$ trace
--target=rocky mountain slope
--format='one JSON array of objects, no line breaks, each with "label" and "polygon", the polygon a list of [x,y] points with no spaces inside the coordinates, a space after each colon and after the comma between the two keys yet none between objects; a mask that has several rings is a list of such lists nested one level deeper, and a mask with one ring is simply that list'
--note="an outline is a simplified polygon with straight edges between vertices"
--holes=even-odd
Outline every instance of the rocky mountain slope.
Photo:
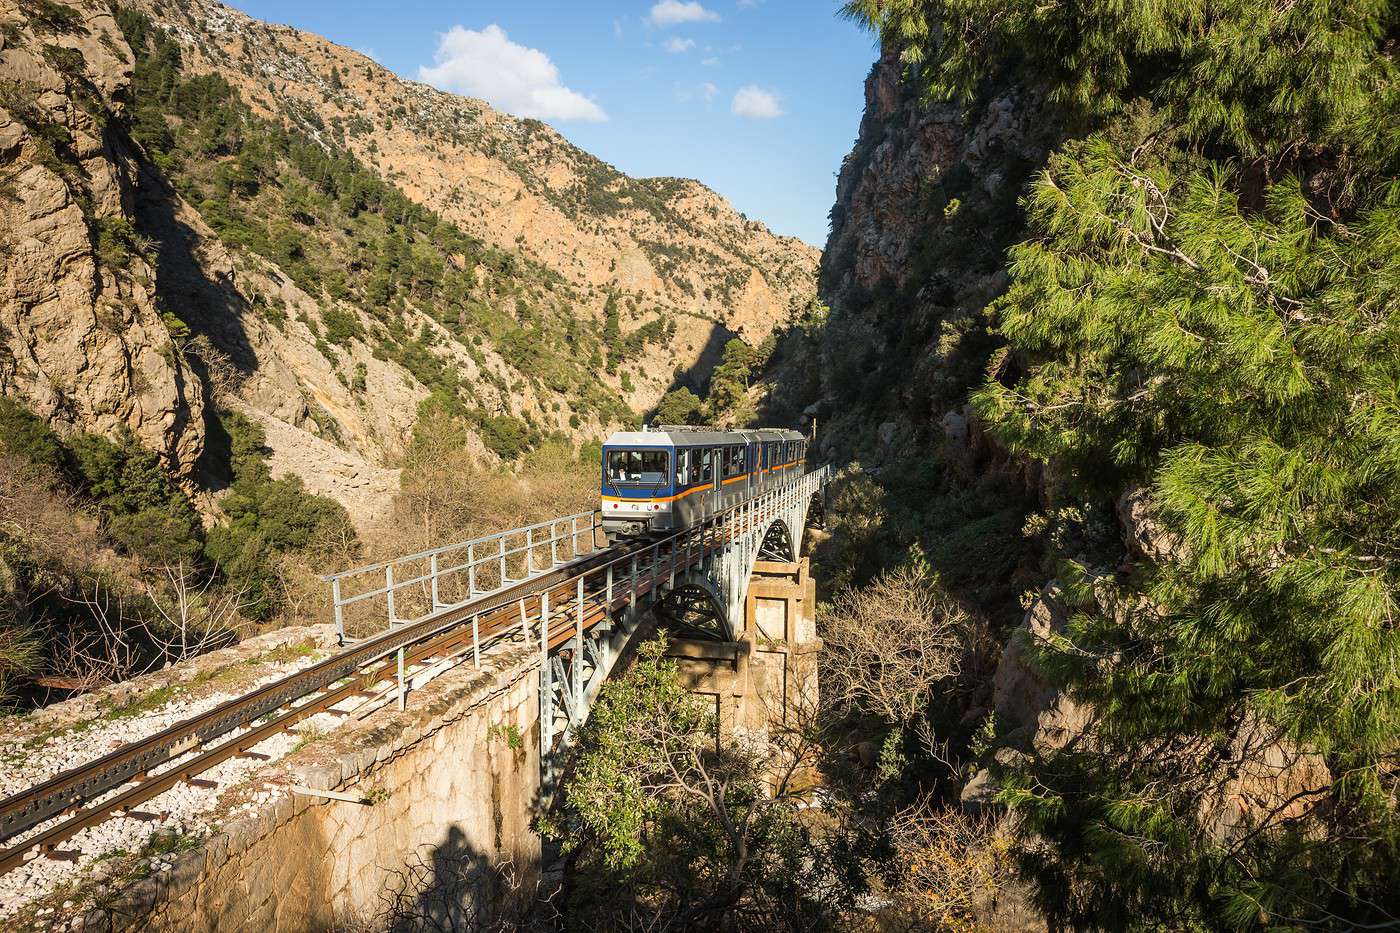
[{"label": "rocky mountain slope", "polygon": [[539,124],[398,78],[360,54],[285,27],[265,25],[213,2],[106,4],[0,1],[0,246],[7,260],[0,288],[0,386],[65,430],[131,431],[193,490],[216,491],[227,478],[227,443],[215,412],[239,410],[263,425],[275,473],[291,471],[368,522],[397,485],[393,466],[425,398],[461,417],[468,444],[485,456],[511,457],[548,434],[592,438],[654,404],[679,374],[703,381],[729,336],[759,342],[812,296],[818,251],[743,219],[717,194],[688,179],[629,179]]}]

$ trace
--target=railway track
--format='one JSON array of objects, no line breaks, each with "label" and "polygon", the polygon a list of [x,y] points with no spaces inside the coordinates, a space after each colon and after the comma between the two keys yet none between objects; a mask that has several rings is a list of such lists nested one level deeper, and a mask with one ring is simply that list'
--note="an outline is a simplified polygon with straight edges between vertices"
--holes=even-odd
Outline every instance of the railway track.
[{"label": "railway track", "polygon": [[[0,801],[0,874],[36,857],[75,858],[82,853],[57,848],[78,833],[115,816],[140,814],[136,807],[182,782],[201,783],[198,775],[233,757],[259,757],[251,748],[319,712],[351,713],[335,707],[353,698],[376,699],[375,686],[396,680],[402,685],[404,670],[471,655],[479,666],[481,650],[510,637],[538,645],[544,653],[558,649],[628,605],[725,547],[729,537],[765,520],[766,510],[739,508],[660,540],[604,547],[550,570],[365,640],[329,658]],[[541,631],[540,619],[548,618],[547,630]]]},{"label": "railway track", "polygon": [[664,559],[670,567],[672,547],[613,547],[600,550],[545,573],[424,619],[374,636],[306,669],[204,712],[0,801],[0,842],[10,844],[0,852],[0,874],[38,856],[73,859],[80,853],[59,851],[58,846],[79,832],[115,816],[138,813],[136,807],[182,782],[199,783],[198,775],[235,756],[251,757],[251,747],[311,716],[358,697],[372,698],[374,686],[398,677],[398,651],[403,648],[405,669],[456,655],[471,646],[478,653],[505,638],[535,638],[543,606],[550,606],[549,649],[555,648],[572,638],[580,621],[589,629],[628,601],[620,589],[610,603],[597,584],[583,588],[583,614],[578,613],[579,580],[601,565],[627,558],[637,551],[653,552],[639,565],[645,577],[637,586],[637,596],[650,592],[652,563]]}]

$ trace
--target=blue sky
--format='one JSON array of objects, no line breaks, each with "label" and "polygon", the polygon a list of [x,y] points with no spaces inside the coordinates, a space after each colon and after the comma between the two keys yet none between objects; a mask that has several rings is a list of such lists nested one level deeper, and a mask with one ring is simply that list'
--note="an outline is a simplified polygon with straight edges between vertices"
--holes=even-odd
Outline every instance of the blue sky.
[{"label": "blue sky", "polygon": [[611,2],[399,0],[391,4],[351,4],[338,0],[231,0],[233,5],[258,18],[307,30],[367,53],[398,74],[489,100],[501,109],[543,119],[580,146],[634,176],[672,175],[697,178],[729,198],[737,209],[781,232],[823,246],[839,163],[854,142],[863,104],[863,80],[876,53],[871,36],[836,15],[836,0],[644,0]]}]

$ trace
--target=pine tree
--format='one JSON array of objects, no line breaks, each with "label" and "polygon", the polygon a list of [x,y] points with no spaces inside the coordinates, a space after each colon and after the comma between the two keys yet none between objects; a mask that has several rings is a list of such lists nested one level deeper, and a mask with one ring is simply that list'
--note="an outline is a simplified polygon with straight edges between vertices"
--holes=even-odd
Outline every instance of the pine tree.
[{"label": "pine tree", "polygon": [[725,344],[720,364],[716,366],[712,374],[708,397],[708,417],[712,423],[726,425],[745,425],[754,417],[754,407],[748,396],[749,381],[756,361],[753,351],[740,338],[732,338]]},{"label": "pine tree", "polygon": [[655,415],[655,421],[662,424],[696,424],[700,421],[702,410],[702,402],[689,387],[683,387],[667,392],[658,404]]},{"label": "pine tree", "polygon": [[[1391,924],[1400,913],[1400,557],[1394,544],[1400,520],[1400,210],[1396,68],[1392,48],[1400,7],[1379,0],[1154,4],[1044,4],[1026,0],[871,0],[846,7],[899,45],[932,96],[973,101],[997,80],[1039,86],[1081,136],[1057,153],[1026,198],[1027,236],[1011,253],[1012,287],[994,307],[1007,346],[975,400],[980,414],[1012,451],[1053,465],[1072,493],[1107,503],[1129,482],[1148,486],[1155,515],[1177,547],[1118,580],[1113,600],[1087,598],[1073,554],[1059,554],[1078,608],[1066,632],[1035,646],[1039,665],[1055,684],[1097,712],[1091,733],[1065,750],[1042,752],[1003,770],[1004,796],[1037,842],[1023,853],[1044,905],[1063,924],[1104,928]],[[1243,804],[1243,823],[1221,830],[1221,795],[1261,760],[1261,750],[1293,750],[1321,762],[1287,798]]]}]

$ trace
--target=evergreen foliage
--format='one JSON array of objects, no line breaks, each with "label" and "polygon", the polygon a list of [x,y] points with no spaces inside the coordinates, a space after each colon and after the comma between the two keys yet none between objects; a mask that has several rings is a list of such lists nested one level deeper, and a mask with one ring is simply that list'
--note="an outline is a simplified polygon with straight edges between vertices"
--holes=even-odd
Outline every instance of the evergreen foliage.
[{"label": "evergreen foliage", "polygon": [[[1059,551],[1077,609],[1067,631],[1036,646],[1037,661],[1051,681],[1097,711],[1091,738],[1003,769],[1004,796],[1040,841],[1023,853],[1046,909],[1061,924],[1101,928],[1345,927],[1393,923],[1400,914],[1400,636],[1394,624],[1400,575],[1392,542],[1400,516],[1400,304],[1400,205],[1394,3],[1242,0],[1223,4],[1040,4],[1019,0],[897,0],[847,5],[901,47],[932,95],[972,101],[1007,73],[1045,90],[1080,137],[1065,145],[1028,192],[1026,238],[1011,251],[1011,290],[992,307],[1008,346],[975,401],[980,414],[1013,452],[1051,464],[1064,481],[1053,493],[1108,506],[1127,483],[1147,484],[1166,550],[1119,580],[1111,599],[1087,599],[1085,558],[1097,548]],[[1318,755],[1302,788],[1249,770],[1264,754],[1287,755]],[[1221,812],[1235,780],[1255,783],[1238,825],[1222,826]]]},{"label": "evergreen foliage", "polygon": [[257,619],[269,619],[282,605],[282,589],[277,563],[278,555],[295,552],[315,552],[348,542],[353,548],[356,536],[345,509],[335,500],[307,493],[299,476],[290,475],[274,480],[266,463],[265,437],[260,427],[239,413],[224,412],[220,419],[231,440],[234,481],[229,494],[221,504],[230,521],[209,531],[206,552],[232,586],[244,593],[245,614]]},{"label": "evergreen foliage", "polygon": [[658,404],[653,420],[662,424],[700,424],[702,420],[703,402],[689,387],[682,387],[666,393]]},{"label": "evergreen foliage", "polygon": [[720,362],[712,372],[707,402],[708,416],[711,423],[730,426],[746,426],[754,417],[754,407],[748,396],[749,381],[758,362],[757,354],[738,337],[730,339],[725,345]]},{"label": "evergreen foliage", "polygon": [[198,560],[203,544],[203,535],[198,517],[185,494],[175,484],[155,453],[143,447],[129,433],[116,442],[97,435],[77,435],[70,443],[72,456],[85,491],[96,503],[106,518],[108,533],[129,551],[156,565],[194,565]]},{"label": "evergreen foliage", "polygon": [[68,466],[68,456],[65,447],[46,422],[30,411],[17,401],[7,396],[0,396],[0,453],[20,457],[36,466],[46,468],[60,474],[66,473]]},{"label": "evergreen foliage", "polygon": [[184,567],[206,574],[217,570],[227,584],[245,595],[244,614],[260,621],[271,617],[282,604],[282,585],[277,563],[278,555],[356,546],[356,536],[345,509],[333,500],[308,493],[297,476],[273,479],[267,465],[264,435],[258,426],[240,414],[225,411],[219,420],[231,443],[232,490],[221,503],[230,523],[209,529],[207,537],[192,505],[157,457],[128,433],[115,441],[98,435],[79,434],[65,444],[43,421],[15,401],[0,396],[0,453],[20,457],[41,469],[43,475],[72,486],[97,509],[112,540],[153,567]]}]

